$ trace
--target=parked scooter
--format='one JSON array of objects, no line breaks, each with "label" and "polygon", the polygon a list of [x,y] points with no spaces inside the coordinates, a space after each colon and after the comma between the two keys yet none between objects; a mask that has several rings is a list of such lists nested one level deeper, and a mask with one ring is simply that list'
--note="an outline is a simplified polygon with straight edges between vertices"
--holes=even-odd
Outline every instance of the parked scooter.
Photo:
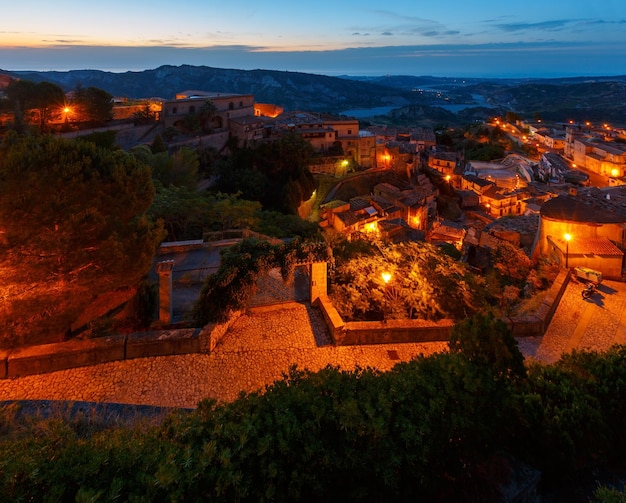
[{"label": "parked scooter", "polygon": [[582,293],[582,297],[583,299],[587,299],[591,297],[597,290],[598,284],[594,282],[590,282],[583,288]]}]

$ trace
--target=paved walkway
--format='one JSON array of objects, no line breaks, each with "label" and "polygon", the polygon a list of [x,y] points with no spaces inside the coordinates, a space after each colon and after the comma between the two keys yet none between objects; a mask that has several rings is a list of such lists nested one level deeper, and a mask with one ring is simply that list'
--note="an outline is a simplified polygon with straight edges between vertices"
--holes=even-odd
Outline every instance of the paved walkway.
[{"label": "paved walkway", "polygon": [[[387,370],[400,361],[407,361],[420,354],[426,355],[447,350],[447,343],[429,343],[389,344],[370,346],[336,347],[330,344],[329,335],[319,312],[304,303],[285,309],[253,313],[239,319],[211,355],[189,355],[144,358],[110,363],[9,380],[0,380],[0,400],[65,400],[124,403],[176,407],[194,407],[205,396],[227,401],[237,397],[240,392],[262,389],[287,373],[291,366],[317,370],[329,364],[352,370],[357,366]],[[592,299],[586,301],[581,298],[582,285],[570,283],[544,337],[521,339],[520,348],[526,356],[544,362],[553,362],[563,353],[575,348],[601,350],[606,349],[614,343],[626,343],[626,284],[605,281]]]},{"label": "paved walkway", "polygon": [[519,339],[520,349],[527,358],[532,358],[545,363],[551,363],[559,359],[561,354],[570,352],[575,349],[603,351],[615,344],[626,344],[626,283],[604,280],[590,299],[584,300],[581,295],[583,284],[574,280],[569,283],[548,329],[543,337]]}]

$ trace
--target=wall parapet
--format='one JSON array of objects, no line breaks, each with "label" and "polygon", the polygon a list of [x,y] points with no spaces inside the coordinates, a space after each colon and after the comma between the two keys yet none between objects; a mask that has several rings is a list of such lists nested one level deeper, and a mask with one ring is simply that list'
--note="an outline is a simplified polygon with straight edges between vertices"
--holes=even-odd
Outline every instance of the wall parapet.
[{"label": "wall parapet", "polygon": [[[172,329],[88,339],[73,339],[65,342],[11,349],[0,350],[0,379],[52,372],[67,369],[135,358],[200,353],[210,354],[234,322],[243,314],[242,310],[233,313],[225,323],[211,323],[202,328]],[[394,343],[448,341],[454,324],[453,320],[441,320],[435,323],[422,320],[393,320],[369,322],[346,322],[341,318],[328,295],[321,295],[312,304],[320,309],[333,341],[337,346]],[[570,278],[568,270],[561,270],[537,311],[533,314],[502,319],[511,330],[514,337],[542,336],[547,329]]]},{"label": "wall parapet", "polygon": [[[314,303],[321,310],[335,345],[356,345],[394,343],[448,341],[454,324],[453,320],[440,320],[436,322],[423,320],[396,320],[361,322],[345,322],[327,296],[322,296]],[[561,270],[547,293],[542,303],[534,314],[501,319],[511,330],[513,337],[524,337],[543,336],[549,325],[567,285],[570,277],[568,270]]]},{"label": "wall parapet", "polygon": [[145,357],[181,355],[201,352],[201,330],[197,328],[175,329],[116,335],[91,339],[73,339],[68,341],[6,350],[0,351],[0,379],[12,378],[30,375],[47,373],[86,366]]}]

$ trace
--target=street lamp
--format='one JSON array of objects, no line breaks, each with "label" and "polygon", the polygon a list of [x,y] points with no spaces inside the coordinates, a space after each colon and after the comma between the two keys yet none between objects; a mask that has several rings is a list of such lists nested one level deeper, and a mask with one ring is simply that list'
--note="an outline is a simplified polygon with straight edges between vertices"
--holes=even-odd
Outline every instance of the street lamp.
[{"label": "street lamp", "polygon": [[572,236],[568,233],[566,233],[565,232],[564,237],[566,244],[566,252],[565,256],[566,260],[565,267],[566,265],[566,269],[568,269],[568,265],[569,245],[569,241],[570,241]]}]

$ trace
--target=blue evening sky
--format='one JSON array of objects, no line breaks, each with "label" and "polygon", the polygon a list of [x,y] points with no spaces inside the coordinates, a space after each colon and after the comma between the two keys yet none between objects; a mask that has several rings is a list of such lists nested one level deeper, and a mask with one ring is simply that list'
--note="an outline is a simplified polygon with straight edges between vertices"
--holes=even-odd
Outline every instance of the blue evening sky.
[{"label": "blue evening sky", "polygon": [[284,70],[333,75],[377,75],[392,74],[444,76],[535,77],[626,75],[626,0],[525,0],[501,2],[492,0],[393,1],[345,0],[302,2],[295,0],[177,0],[104,0],[97,2],[70,0],[21,0],[2,3],[0,10],[0,70],[50,70],[95,69],[118,72],[149,69],[164,65],[203,65],[222,68]]}]

